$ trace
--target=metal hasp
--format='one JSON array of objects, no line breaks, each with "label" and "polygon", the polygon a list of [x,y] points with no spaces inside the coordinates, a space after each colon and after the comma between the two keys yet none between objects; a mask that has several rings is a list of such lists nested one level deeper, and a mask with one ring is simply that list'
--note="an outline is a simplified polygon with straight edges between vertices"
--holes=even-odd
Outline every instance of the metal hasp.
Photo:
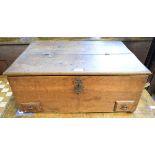
[{"label": "metal hasp", "polygon": [[74,92],[75,90],[76,94],[80,94],[82,92],[83,88],[83,83],[81,79],[75,79],[74,84]]}]

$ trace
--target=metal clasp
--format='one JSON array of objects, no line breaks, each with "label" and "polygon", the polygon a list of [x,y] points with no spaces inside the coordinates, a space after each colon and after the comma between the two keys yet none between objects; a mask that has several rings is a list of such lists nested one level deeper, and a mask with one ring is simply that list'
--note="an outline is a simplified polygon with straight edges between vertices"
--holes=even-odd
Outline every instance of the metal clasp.
[{"label": "metal clasp", "polygon": [[83,84],[81,80],[82,79],[75,79],[74,84],[74,89],[77,94],[80,94],[82,92],[83,88]]}]

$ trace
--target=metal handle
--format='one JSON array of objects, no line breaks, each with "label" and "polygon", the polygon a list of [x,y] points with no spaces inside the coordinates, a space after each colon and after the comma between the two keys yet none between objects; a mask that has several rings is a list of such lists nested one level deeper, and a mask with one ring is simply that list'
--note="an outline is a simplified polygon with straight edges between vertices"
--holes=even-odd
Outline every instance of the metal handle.
[{"label": "metal handle", "polygon": [[27,107],[28,110],[33,110],[33,106],[30,104],[28,104]]},{"label": "metal handle", "polygon": [[127,110],[128,108],[128,106],[126,105],[121,105],[120,109],[123,110]]},{"label": "metal handle", "polygon": [[81,80],[82,79],[75,79],[74,84],[74,91],[78,94],[80,94],[82,92],[83,88],[83,84]]}]

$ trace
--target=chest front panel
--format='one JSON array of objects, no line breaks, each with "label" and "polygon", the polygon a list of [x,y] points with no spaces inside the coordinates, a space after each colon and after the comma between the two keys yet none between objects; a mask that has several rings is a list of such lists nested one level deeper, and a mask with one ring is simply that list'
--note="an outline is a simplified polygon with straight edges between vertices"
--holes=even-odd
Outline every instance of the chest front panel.
[{"label": "chest front panel", "polygon": [[126,111],[133,111],[136,107],[140,96],[147,78],[147,75],[135,75],[133,76],[26,76],[10,77],[8,78],[13,92],[15,96],[16,102],[19,107],[25,105],[33,103],[39,103],[42,112],[59,112],[63,113],[86,112],[114,112],[116,107],[117,102],[132,102],[133,106]]}]

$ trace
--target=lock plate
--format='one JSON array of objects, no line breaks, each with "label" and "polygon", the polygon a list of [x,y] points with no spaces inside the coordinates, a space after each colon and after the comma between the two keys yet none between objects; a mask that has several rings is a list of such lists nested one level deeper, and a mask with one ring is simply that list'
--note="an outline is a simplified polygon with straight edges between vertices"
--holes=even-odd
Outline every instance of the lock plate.
[{"label": "lock plate", "polygon": [[75,79],[74,84],[74,91],[77,93],[75,94],[80,94],[83,90],[83,84],[81,79]]}]

